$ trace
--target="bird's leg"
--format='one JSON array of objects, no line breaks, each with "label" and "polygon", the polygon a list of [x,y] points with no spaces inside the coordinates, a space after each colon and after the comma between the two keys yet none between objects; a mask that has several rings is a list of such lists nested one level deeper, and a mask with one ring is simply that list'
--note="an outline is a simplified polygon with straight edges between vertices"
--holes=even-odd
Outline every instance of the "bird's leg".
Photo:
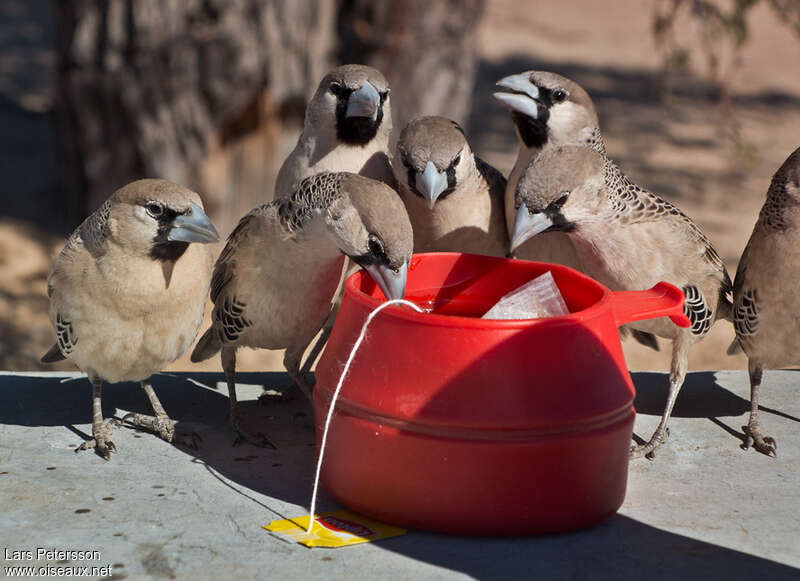
[{"label": "bird's leg", "polygon": [[313,401],[312,398],[313,386],[309,385],[305,376],[301,374],[300,367],[300,361],[307,345],[307,343],[300,348],[292,347],[287,348],[284,358],[284,365],[290,377],[297,386],[308,399],[309,401]]},{"label": "bird's leg", "polygon": [[110,460],[110,453],[117,451],[115,444],[110,439],[113,422],[106,424],[103,423],[101,398],[102,394],[102,378],[91,375],[90,378],[93,390],[93,411],[92,432],[93,438],[84,442],[76,448],[76,452],[84,450],[95,449],[96,453],[106,460]]},{"label": "bird's leg", "polygon": [[312,349],[308,355],[299,372],[299,375],[304,378],[307,378],[311,367],[316,360],[320,352],[325,345],[331,333],[333,325],[342,301],[342,293],[339,293],[322,327],[322,331]]},{"label": "bird's leg", "polygon": [[749,372],[751,388],[751,409],[748,424],[742,427],[745,434],[745,440],[742,446],[743,449],[747,449],[752,445],[758,451],[769,456],[775,456],[777,447],[776,440],[772,437],[763,435],[760,429],[758,414],[758,402],[759,390],[762,378],[762,369],[751,360],[749,361]]},{"label": "bird's leg", "polygon": [[[337,315],[342,303],[344,291],[344,284],[350,265],[350,261],[348,258],[344,263],[341,278],[330,310],[323,324],[321,333],[300,369],[299,374],[303,379],[307,378],[311,368],[328,339],[330,335]],[[303,389],[298,383],[298,388]],[[308,384],[306,379],[306,386]]]},{"label": "bird's leg", "polygon": [[199,436],[194,433],[183,433],[175,429],[175,424],[168,416],[156,394],[149,379],[140,382],[149,400],[155,415],[153,416],[135,413],[126,414],[122,419],[122,421],[151,431],[167,442],[175,444],[182,444],[188,447],[196,449]]},{"label": "bird's leg", "polygon": [[268,447],[277,448],[263,433],[252,433],[243,427],[239,412],[238,403],[236,393],[236,385],[235,381],[236,373],[236,351],[235,347],[223,347],[221,354],[222,364],[229,392],[229,402],[230,406],[229,419],[230,424],[235,436],[233,446],[239,445],[242,441],[246,441],[258,447]]},{"label": "bird's leg", "polygon": [[630,455],[632,459],[644,456],[652,460],[655,455],[655,450],[666,441],[669,435],[668,422],[679,393],[685,379],[688,365],[688,353],[691,341],[687,335],[688,331],[680,333],[674,340],[673,345],[669,391],[666,406],[661,419],[655,431],[647,443],[631,447]]}]

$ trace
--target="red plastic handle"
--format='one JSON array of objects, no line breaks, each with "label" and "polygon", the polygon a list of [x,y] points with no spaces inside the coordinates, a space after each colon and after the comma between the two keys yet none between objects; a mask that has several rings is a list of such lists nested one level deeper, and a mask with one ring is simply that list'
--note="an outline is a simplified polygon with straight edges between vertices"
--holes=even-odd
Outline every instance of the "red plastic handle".
[{"label": "red plastic handle", "polygon": [[649,290],[639,291],[617,291],[613,293],[613,310],[617,326],[636,321],[667,316],[677,325],[681,327],[690,327],[690,321],[683,312],[684,296],[682,291],[673,285],[665,282],[660,282]]}]

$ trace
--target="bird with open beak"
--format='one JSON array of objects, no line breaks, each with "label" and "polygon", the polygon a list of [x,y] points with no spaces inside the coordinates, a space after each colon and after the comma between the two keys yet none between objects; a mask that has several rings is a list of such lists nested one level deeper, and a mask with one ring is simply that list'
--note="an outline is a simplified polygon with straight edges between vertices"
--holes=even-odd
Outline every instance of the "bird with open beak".
[{"label": "bird with open beak", "polygon": [[535,236],[549,236],[551,232],[564,232],[572,241],[587,274],[613,290],[644,290],[661,281],[672,283],[683,290],[685,297],[684,311],[691,322],[690,328],[679,328],[666,318],[630,323],[633,328],[672,340],[672,358],[667,404],[660,423],[648,442],[631,450],[633,458],[644,455],[652,458],[655,451],[667,438],[667,424],[687,371],[689,348],[705,336],[716,320],[730,317],[731,281],[720,257],[707,238],[692,220],[672,204],[630,182],[610,160],[592,148],[574,145],[551,148],[541,154],[519,178],[516,194],[517,211],[512,231],[511,250]]},{"label": "bird with open beak", "polygon": [[[541,71],[529,71],[508,76],[498,81],[494,97],[510,111],[519,142],[518,156],[509,176],[505,196],[506,221],[510,235],[515,216],[515,194],[518,181],[533,159],[546,149],[554,146],[576,144],[587,145],[605,154],[604,145],[600,134],[598,118],[592,101],[587,92],[579,85],[571,80],[551,72]],[[563,264],[580,269],[581,265],[569,239],[564,234],[555,234],[549,237],[532,240],[515,251],[516,258]]]},{"label": "bird with open beak", "polygon": [[214,303],[211,326],[201,338],[192,354],[192,361],[202,361],[221,351],[222,364],[228,384],[231,410],[230,421],[236,436],[259,446],[270,445],[265,436],[254,433],[241,424],[237,407],[235,380],[236,351],[240,347],[272,349],[286,349],[284,364],[290,376],[310,399],[312,389],[300,371],[301,357],[328,315],[345,257],[364,267],[388,299],[403,298],[407,271],[412,252],[413,236],[408,216],[396,192],[381,182],[350,173],[320,173],[303,180],[294,194],[256,208],[243,217],[231,235],[215,266],[211,287],[211,298]]},{"label": "bird with open beak", "polygon": [[112,423],[103,424],[101,399],[103,382],[139,381],[156,415],[128,414],[123,420],[154,432],[166,441],[194,445],[191,435],[178,433],[151,386],[150,377],[186,352],[193,342],[202,323],[213,262],[212,249],[207,245],[220,239],[204,211],[199,195],[181,186],[164,180],[147,179],[134,182],[118,190],[76,229],[55,261],[48,282],[51,320],[56,330],[57,342],[41,360],[46,363],[68,358],[87,374],[93,388],[92,439],[82,444],[78,450],[93,449],[106,460],[116,448],[111,438]]},{"label": "bird with open beak", "polygon": [[416,252],[449,251],[503,256],[507,253],[508,243],[503,206],[506,181],[500,172],[473,154],[466,139],[463,129],[455,122],[442,117],[432,116],[415,119],[403,129],[395,149],[393,165],[399,193],[408,211],[414,233],[414,248]]},{"label": "bird with open beak", "polygon": [[389,83],[377,69],[363,65],[348,64],[337,67],[325,75],[307,106],[303,130],[294,149],[284,162],[278,174],[274,198],[291,195],[303,178],[322,172],[352,172],[394,185],[389,158],[389,138],[392,126]]}]

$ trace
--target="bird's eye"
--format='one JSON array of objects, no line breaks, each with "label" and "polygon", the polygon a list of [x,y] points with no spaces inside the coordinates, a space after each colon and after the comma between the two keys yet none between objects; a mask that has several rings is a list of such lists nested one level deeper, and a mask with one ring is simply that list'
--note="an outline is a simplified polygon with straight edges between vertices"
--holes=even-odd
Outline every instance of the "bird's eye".
[{"label": "bird's eye", "polygon": [[384,254],[384,248],[382,242],[375,235],[371,235],[369,239],[368,244],[369,250],[371,255],[375,256],[379,256]]},{"label": "bird's eye", "polygon": [[461,158],[461,154],[459,152],[459,155],[454,159],[452,163],[452,167],[456,167],[460,162]]},{"label": "bird's eye", "polygon": [[390,93],[388,89],[378,94],[381,101],[379,102],[384,103],[388,97]]},{"label": "bird's eye", "polygon": [[164,211],[164,207],[162,204],[155,202],[148,202],[145,207],[146,210],[149,215],[154,218],[157,218],[163,215]]},{"label": "bird's eye", "polygon": [[337,96],[341,95],[343,90],[343,89],[342,85],[336,82],[332,82],[329,86],[329,91],[333,94]]},{"label": "bird's eye", "polygon": [[567,99],[568,93],[562,88],[558,88],[552,92],[552,97],[555,102],[562,102]]},{"label": "bird's eye", "polygon": [[564,206],[570,194],[569,190],[561,193],[559,197],[553,201],[551,205],[555,208],[559,209]]}]

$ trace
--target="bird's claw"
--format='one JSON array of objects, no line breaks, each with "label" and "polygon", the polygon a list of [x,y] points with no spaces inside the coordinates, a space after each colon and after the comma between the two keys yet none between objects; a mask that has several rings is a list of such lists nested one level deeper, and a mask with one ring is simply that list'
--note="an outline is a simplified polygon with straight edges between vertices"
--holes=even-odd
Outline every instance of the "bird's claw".
[{"label": "bird's claw", "polygon": [[183,432],[179,430],[176,430],[173,437],[172,443],[182,445],[193,450],[197,450],[199,448],[199,444],[203,441],[201,436],[194,432]]},{"label": "bird's claw", "polygon": [[117,426],[113,420],[105,424],[93,429],[93,437],[76,447],[75,452],[77,452],[94,449],[96,453],[107,461],[110,460],[111,452],[117,452],[117,448],[110,438],[112,428]]},{"label": "bird's claw", "polygon": [[745,439],[742,445],[742,449],[748,450],[751,445],[759,452],[768,456],[776,457],[777,443],[773,437],[763,435],[757,425],[747,425],[741,427],[745,435]]},{"label": "bird's claw", "polygon": [[121,422],[130,424],[137,427],[143,428],[155,434],[165,441],[172,444],[179,444],[192,449],[198,449],[198,443],[203,440],[199,435],[193,432],[183,432],[175,429],[175,423],[167,416],[151,416],[135,413],[129,413],[122,417]]},{"label": "bird's claw", "polygon": [[657,431],[646,444],[630,446],[630,459],[635,459],[643,456],[650,461],[654,460],[656,451],[662,444],[666,442],[669,436],[669,430],[668,428],[661,432]]},{"label": "bird's claw", "polygon": [[257,447],[277,449],[274,443],[265,435],[261,433],[252,433],[247,430],[243,429],[238,418],[231,419],[231,427],[234,433],[234,437],[233,446],[238,446],[245,442],[247,442]]}]

